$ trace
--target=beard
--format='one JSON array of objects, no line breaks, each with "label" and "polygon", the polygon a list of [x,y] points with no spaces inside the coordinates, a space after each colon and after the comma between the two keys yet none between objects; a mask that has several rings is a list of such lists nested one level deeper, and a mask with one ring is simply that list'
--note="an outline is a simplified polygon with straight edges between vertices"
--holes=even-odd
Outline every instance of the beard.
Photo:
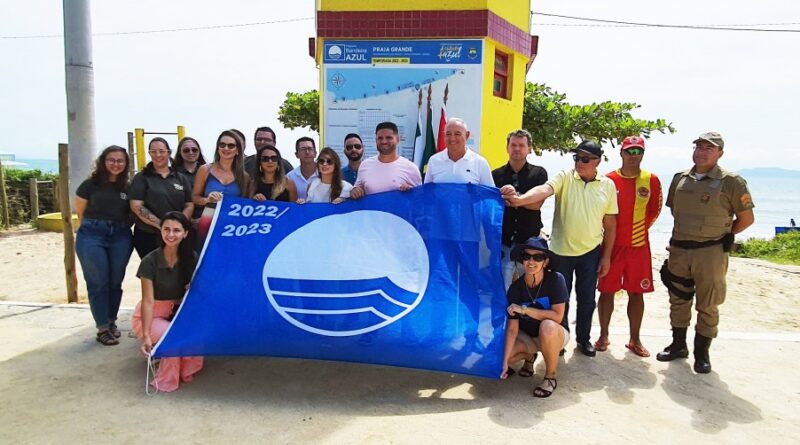
[{"label": "beard", "polygon": [[379,146],[377,147],[377,151],[382,155],[388,155],[394,153],[396,150],[396,146],[392,145],[393,146],[387,146],[383,147]]},{"label": "beard", "polygon": [[363,156],[363,150],[360,152],[345,152],[345,155],[349,161],[355,162],[361,160]]}]

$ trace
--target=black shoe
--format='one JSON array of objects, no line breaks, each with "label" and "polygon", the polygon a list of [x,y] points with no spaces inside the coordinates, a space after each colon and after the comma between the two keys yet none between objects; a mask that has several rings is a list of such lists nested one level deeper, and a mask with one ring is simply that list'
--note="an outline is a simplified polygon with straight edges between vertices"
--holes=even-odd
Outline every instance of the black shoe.
[{"label": "black shoe", "polygon": [[677,328],[673,327],[672,332],[673,342],[662,351],[657,354],[656,359],[659,361],[666,362],[681,358],[687,358],[689,353],[686,343],[686,336],[687,328]]},{"label": "black shoe", "polygon": [[585,356],[592,357],[596,356],[596,352],[595,348],[590,341],[588,341],[583,343],[579,343],[578,346],[581,351]]},{"label": "black shoe", "polygon": [[695,360],[693,368],[696,373],[703,374],[711,373],[711,367],[709,353],[710,344],[712,339],[696,333],[694,341],[694,356]]}]

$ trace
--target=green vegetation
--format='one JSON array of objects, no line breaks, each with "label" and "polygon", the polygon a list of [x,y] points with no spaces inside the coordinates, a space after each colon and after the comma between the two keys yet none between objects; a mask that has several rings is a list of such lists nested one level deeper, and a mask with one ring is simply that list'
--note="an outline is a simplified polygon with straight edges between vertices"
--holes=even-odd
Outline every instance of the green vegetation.
[{"label": "green vegetation", "polygon": [[[609,101],[587,105],[572,105],[566,101],[566,95],[557,92],[544,84],[536,84],[528,82],[526,86],[522,122],[522,126],[533,135],[532,145],[537,154],[546,151],[566,152],[574,147],[578,139],[594,139],[602,143],[607,142],[619,143],[626,137],[632,135],[642,135],[648,138],[653,131],[674,133],[676,129],[662,118],[652,121],[634,118],[630,113],[641,105],[634,103],[620,103]],[[319,131],[319,94],[317,90],[312,90],[302,94],[289,92],[278,113],[278,120],[289,129],[304,127]]]},{"label": "green vegetation", "polygon": [[3,171],[6,183],[27,183],[30,178],[35,178],[42,181],[49,180],[58,181],[58,174],[42,173],[39,169],[29,170],[24,170],[11,167],[7,168],[3,167]]},{"label": "green vegetation", "polygon": [[800,231],[794,231],[788,233],[776,235],[773,239],[769,240],[755,238],[745,241],[732,255],[739,257],[764,259],[781,264],[785,264],[800,265]]}]

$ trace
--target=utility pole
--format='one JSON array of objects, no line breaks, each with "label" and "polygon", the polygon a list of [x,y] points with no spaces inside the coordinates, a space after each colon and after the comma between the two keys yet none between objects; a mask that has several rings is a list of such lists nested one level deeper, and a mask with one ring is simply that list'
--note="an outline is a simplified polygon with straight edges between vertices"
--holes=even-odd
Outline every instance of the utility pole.
[{"label": "utility pole", "polygon": [[[96,152],[95,116],[94,105],[94,83],[90,0],[63,0],[66,93],[68,132],[69,162],[69,203],[71,201],[79,184],[89,176],[93,159]],[[66,182],[62,177],[62,185]]]}]

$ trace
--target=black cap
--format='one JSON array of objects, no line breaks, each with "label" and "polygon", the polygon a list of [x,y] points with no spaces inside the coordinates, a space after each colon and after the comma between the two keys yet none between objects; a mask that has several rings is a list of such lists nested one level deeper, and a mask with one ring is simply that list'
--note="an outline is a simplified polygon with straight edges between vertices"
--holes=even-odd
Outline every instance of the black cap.
[{"label": "black cap", "polygon": [[600,144],[595,141],[591,140],[584,140],[574,149],[571,151],[575,152],[579,151],[584,151],[592,154],[598,157],[602,157],[603,151]]}]

